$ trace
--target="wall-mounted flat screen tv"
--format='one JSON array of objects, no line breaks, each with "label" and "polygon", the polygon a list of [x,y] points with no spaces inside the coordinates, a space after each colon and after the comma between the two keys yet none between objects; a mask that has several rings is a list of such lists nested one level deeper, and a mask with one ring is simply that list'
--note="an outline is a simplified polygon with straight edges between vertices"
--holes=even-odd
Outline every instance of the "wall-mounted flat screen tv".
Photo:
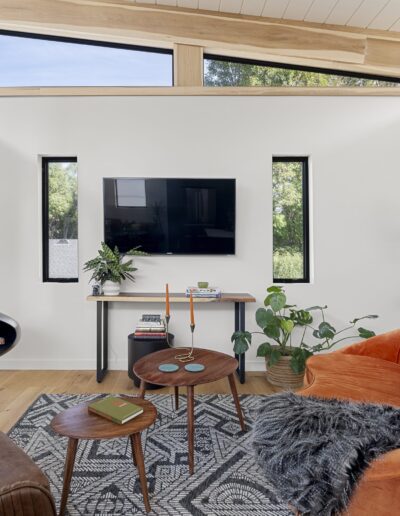
[{"label": "wall-mounted flat screen tv", "polygon": [[111,247],[117,246],[123,253],[136,246],[140,246],[143,250],[152,254],[235,254],[235,179],[206,179],[104,178],[104,232],[105,242]]}]

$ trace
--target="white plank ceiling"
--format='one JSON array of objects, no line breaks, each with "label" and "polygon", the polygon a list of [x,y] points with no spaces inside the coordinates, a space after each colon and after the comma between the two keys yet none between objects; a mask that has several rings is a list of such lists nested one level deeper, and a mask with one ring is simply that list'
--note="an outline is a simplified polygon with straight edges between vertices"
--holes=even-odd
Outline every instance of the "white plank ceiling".
[{"label": "white plank ceiling", "polygon": [[210,10],[214,11],[291,20],[300,20],[325,24],[330,24],[391,31],[400,31],[400,0],[137,0],[136,3],[180,7],[192,9]]}]

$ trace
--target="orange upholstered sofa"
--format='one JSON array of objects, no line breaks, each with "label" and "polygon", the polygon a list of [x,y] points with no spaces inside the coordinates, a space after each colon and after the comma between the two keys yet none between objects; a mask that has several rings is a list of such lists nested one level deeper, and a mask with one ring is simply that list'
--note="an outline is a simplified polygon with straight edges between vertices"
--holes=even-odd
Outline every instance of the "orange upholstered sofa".
[{"label": "orange upholstered sofa", "polygon": [[[305,387],[297,393],[305,395],[387,404],[400,407],[400,330],[395,330],[329,354],[314,356],[308,360],[305,377]],[[396,449],[375,460],[369,467],[356,488],[345,516],[392,516],[400,514],[400,449]]]}]

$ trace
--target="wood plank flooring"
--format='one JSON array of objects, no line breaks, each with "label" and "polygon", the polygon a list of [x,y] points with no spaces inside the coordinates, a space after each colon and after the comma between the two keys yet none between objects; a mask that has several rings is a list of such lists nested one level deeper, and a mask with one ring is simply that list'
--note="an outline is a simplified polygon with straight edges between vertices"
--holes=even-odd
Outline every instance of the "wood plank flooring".
[{"label": "wood plank flooring", "polygon": [[[128,376],[126,371],[110,371],[100,385],[96,381],[94,371],[39,371],[0,371],[0,431],[7,432],[17,421],[37,397],[43,393],[72,393],[76,394],[93,393],[119,393],[134,394],[138,393],[138,389],[134,388],[132,381]],[[246,383],[242,385],[237,381],[237,387],[239,394],[271,394],[280,390],[269,384],[265,378],[265,374],[261,372],[248,372],[246,376]],[[211,394],[215,393],[226,394],[230,393],[228,378],[196,387],[195,393],[202,394]],[[173,393],[171,388],[163,388],[152,392],[161,394]]]}]

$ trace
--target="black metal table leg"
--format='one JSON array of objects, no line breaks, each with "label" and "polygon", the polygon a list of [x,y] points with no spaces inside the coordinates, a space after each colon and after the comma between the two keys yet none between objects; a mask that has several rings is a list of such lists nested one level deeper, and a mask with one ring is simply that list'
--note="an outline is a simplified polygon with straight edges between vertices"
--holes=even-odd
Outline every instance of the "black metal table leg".
[{"label": "black metal table leg", "polygon": [[97,368],[96,379],[99,384],[105,376],[108,369],[108,301],[97,301]]},{"label": "black metal table leg", "polygon": [[[235,331],[245,331],[245,302],[235,302]],[[237,373],[239,377],[239,380],[241,384],[245,383],[245,352],[239,355],[235,353],[235,357],[238,361],[239,365],[237,369]]]}]

